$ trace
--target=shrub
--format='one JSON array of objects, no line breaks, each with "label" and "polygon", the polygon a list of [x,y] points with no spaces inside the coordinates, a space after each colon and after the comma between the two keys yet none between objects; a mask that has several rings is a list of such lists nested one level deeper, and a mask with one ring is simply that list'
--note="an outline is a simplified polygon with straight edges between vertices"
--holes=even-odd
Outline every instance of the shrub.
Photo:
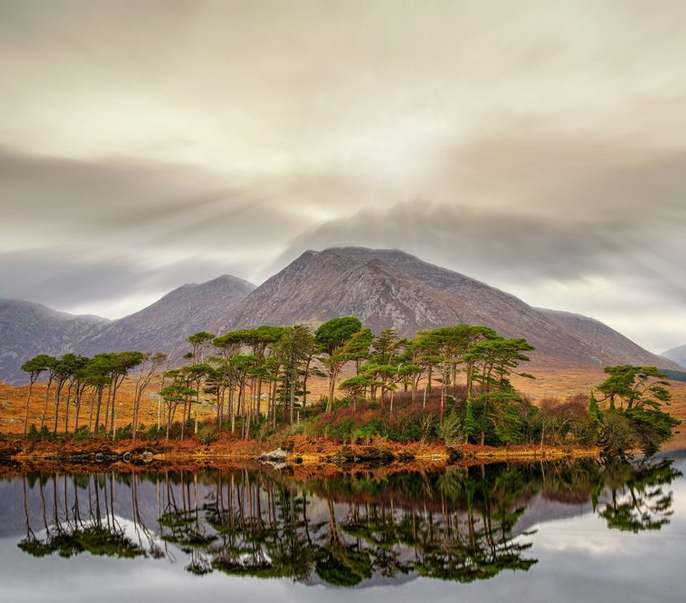
[{"label": "shrub", "polygon": [[87,425],[82,425],[74,431],[73,436],[74,440],[79,441],[84,441],[89,439],[90,435],[89,430]]},{"label": "shrub", "polygon": [[166,434],[166,426],[162,424],[158,430],[157,425],[152,425],[146,429],[148,430],[143,431],[143,425],[141,426],[140,432],[142,437],[146,439],[155,439],[164,438]]},{"label": "shrub", "polygon": [[611,456],[616,455],[622,455],[626,452],[631,450],[633,446],[633,437],[631,425],[628,419],[620,411],[614,410],[610,410],[604,413],[603,425],[598,440],[603,448],[605,453]]},{"label": "shrub", "polygon": [[330,438],[341,443],[345,443],[351,441],[355,427],[355,423],[350,419],[343,419],[342,421],[330,424],[325,431],[326,435]]},{"label": "shrub", "polygon": [[420,420],[421,438],[421,442],[426,442],[436,436],[436,423],[434,415],[432,413],[428,413],[421,416]]},{"label": "shrub", "polygon": [[41,439],[41,435],[37,428],[35,424],[32,423],[27,433],[26,438],[27,440],[32,441],[37,441]]},{"label": "shrub", "polygon": [[438,437],[444,441],[446,445],[450,446],[465,443],[466,439],[465,434],[462,428],[462,422],[457,412],[452,411],[443,416],[443,422],[438,427],[437,431]]},{"label": "shrub", "polygon": [[131,439],[132,435],[132,426],[130,422],[128,425],[116,429],[116,436],[115,434],[116,439]]},{"label": "shrub", "polygon": [[218,428],[214,425],[210,424],[200,424],[198,428],[198,437],[201,442],[205,445],[209,445],[214,442],[218,440],[219,432]]},{"label": "shrub", "polygon": [[388,437],[390,440],[402,442],[417,441],[422,438],[422,429],[419,417],[416,419],[407,417],[394,424],[390,425],[388,431]]}]

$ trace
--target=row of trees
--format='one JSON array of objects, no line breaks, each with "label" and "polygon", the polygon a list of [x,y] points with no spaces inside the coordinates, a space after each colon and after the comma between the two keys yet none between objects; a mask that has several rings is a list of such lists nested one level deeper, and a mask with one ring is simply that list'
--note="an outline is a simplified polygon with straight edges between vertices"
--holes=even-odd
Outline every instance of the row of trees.
[{"label": "row of trees", "polygon": [[[51,400],[53,408],[52,434],[58,433],[60,405],[64,403],[64,432],[69,432],[70,408],[73,407],[73,432],[85,429],[91,434],[97,433],[101,426],[115,434],[116,430],[116,405],[117,395],[124,380],[136,367],[145,365],[145,370],[141,370],[136,381],[133,408],[134,418],[138,415],[143,395],[155,375],[167,358],[164,354],[146,354],[135,351],[98,354],[91,358],[69,352],[59,358],[41,354],[24,363],[22,369],[28,373],[29,381],[24,420],[23,435],[27,436],[30,404],[34,386],[40,376],[46,374],[47,382],[39,429],[42,434],[48,431],[48,413]],[[88,406],[88,426],[81,425],[82,411],[85,402]]]},{"label": "row of trees", "polygon": [[[201,400],[213,403],[219,427],[228,420],[234,433],[239,429],[241,436],[247,438],[252,425],[267,419],[275,426],[278,420],[291,424],[298,419],[299,409],[307,406],[308,380],[313,376],[326,377],[329,385],[325,411],[332,411],[338,386],[356,407],[359,401],[367,399],[385,406],[393,413],[395,392],[400,388],[411,392],[412,402],[416,402],[423,383],[422,407],[436,386],[440,387],[441,419],[449,396],[454,400],[460,385],[466,388],[469,415],[476,394],[486,405],[482,414],[487,417],[487,403],[517,396],[508,378],[520,362],[528,359],[523,353],[534,348],[523,339],[504,339],[488,328],[463,325],[421,332],[414,340],[400,338],[394,330],[384,330],[375,336],[354,317],[341,317],[325,322],[315,331],[305,325],[286,327],[267,326],[230,332],[218,337],[208,332],[198,332],[187,339],[191,350],[185,355],[186,364],[165,372],[159,393],[166,406],[167,436],[180,409],[182,439],[187,423],[194,422],[193,431],[197,435]],[[41,354],[22,365],[30,381],[24,424],[24,436],[28,428],[28,415],[33,386],[41,375],[47,374],[47,390],[39,431],[44,432],[50,398],[54,409],[53,433],[57,433],[59,410],[66,391],[64,432],[69,431],[68,408],[75,407],[73,431],[78,429],[83,399],[89,399],[88,433],[97,433],[101,425],[114,436],[116,429],[115,401],[122,381],[140,366],[133,403],[132,437],[136,438],[141,400],[154,375],[167,360],[163,354],[152,355],[131,351],[96,355],[93,359],[71,353],[58,358]],[[340,382],[341,375],[348,364],[354,365],[354,375]],[[464,369],[465,384],[458,384],[458,375]],[[104,403],[104,421],[100,422]],[[483,442],[485,429],[480,429]]]},{"label": "row of trees", "polygon": [[[426,413],[429,398],[438,404],[437,420],[445,440],[458,430],[463,440],[481,444],[517,443],[525,433],[529,441],[538,436],[542,445],[547,435],[584,434],[585,443],[600,441],[617,450],[635,444],[649,451],[670,436],[677,422],[660,407],[669,401],[668,383],[655,367],[607,367],[608,376],[580,414],[578,405],[535,408],[517,393],[511,382],[512,375],[534,378],[518,368],[533,348],[524,338],[504,338],[486,326],[459,325],[419,332],[414,339],[401,338],[392,328],[374,334],[354,316],[331,319],[315,330],[304,324],[287,327],[264,326],[233,331],[220,336],[203,331],[188,337],[189,350],[180,366],[162,371],[168,360],[164,354],[145,354],[133,351],[95,355],[92,359],[69,353],[57,358],[40,354],[22,366],[30,378],[23,432],[27,434],[32,388],[40,376],[46,373],[47,385],[39,432],[45,433],[50,399],[54,410],[52,432],[57,434],[60,405],[64,404],[64,432],[69,431],[69,408],[73,407],[73,429],[93,434],[102,429],[116,437],[116,399],[125,377],[135,375],[135,388],[132,405],[131,436],[135,439],[139,428],[141,403],[155,376],[162,372],[157,393],[165,408],[167,440],[178,421],[182,440],[190,429],[198,435],[201,403],[212,405],[220,430],[227,422],[232,433],[247,439],[257,426],[299,423],[307,402],[309,380],[314,376],[329,380],[324,412],[332,412],[339,388],[355,414],[360,403],[368,402],[392,418],[398,391],[403,391],[405,403]],[[79,425],[85,400],[89,411],[87,427]]]}]

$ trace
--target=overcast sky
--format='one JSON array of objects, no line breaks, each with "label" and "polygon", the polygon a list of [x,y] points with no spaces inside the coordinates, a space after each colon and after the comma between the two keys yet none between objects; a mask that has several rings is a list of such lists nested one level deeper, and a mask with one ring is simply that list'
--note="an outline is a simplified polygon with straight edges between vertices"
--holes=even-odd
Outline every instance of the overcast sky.
[{"label": "overcast sky", "polygon": [[686,1],[642,1],[432,2],[283,1],[268,2],[0,0],[0,296],[38,301],[60,310],[94,313],[113,318],[138,310],[174,287],[228,273],[259,283],[305,250],[344,244],[399,248],[514,293],[534,305],[579,312],[598,318],[656,353],[686,341]]}]

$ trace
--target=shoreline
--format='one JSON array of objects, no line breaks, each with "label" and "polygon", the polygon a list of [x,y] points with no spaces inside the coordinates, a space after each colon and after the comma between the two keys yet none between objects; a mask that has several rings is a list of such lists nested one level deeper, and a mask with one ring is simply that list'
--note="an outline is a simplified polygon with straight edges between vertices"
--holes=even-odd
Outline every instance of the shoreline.
[{"label": "shoreline", "polygon": [[[43,466],[58,466],[66,470],[81,467],[129,471],[134,467],[138,469],[160,465],[168,469],[195,466],[199,469],[235,465],[268,464],[279,467],[301,466],[312,469],[318,466],[344,468],[370,466],[420,466],[476,465],[494,462],[520,462],[571,459],[598,459],[602,450],[597,447],[544,447],[523,445],[502,447],[479,446],[469,444],[450,447],[440,444],[377,442],[367,445],[345,445],[322,439],[296,439],[283,443],[284,451],[271,443],[252,440],[227,440],[205,445],[196,441],[129,441],[115,442],[98,440],[81,442],[36,442],[16,440],[0,441],[0,464],[30,467],[38,471]],[[273,458],[264,458],[272,452]]]}]

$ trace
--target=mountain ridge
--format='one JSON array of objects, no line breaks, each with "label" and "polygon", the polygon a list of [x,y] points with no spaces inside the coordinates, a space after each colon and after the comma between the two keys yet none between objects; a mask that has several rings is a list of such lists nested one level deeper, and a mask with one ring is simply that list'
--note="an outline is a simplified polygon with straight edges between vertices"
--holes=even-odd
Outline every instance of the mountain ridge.
[{"label": "mountain ridge", "polygon": [[20,368],[27,359],[41,353],[49,353],[55,355],[73,351],[74,342],[83,338],[111,322],[107,319],[92,315],[75,315],[55,310],[39,303],[0,297],[0,379],[14,380],[18,376],[25,376]]}]

